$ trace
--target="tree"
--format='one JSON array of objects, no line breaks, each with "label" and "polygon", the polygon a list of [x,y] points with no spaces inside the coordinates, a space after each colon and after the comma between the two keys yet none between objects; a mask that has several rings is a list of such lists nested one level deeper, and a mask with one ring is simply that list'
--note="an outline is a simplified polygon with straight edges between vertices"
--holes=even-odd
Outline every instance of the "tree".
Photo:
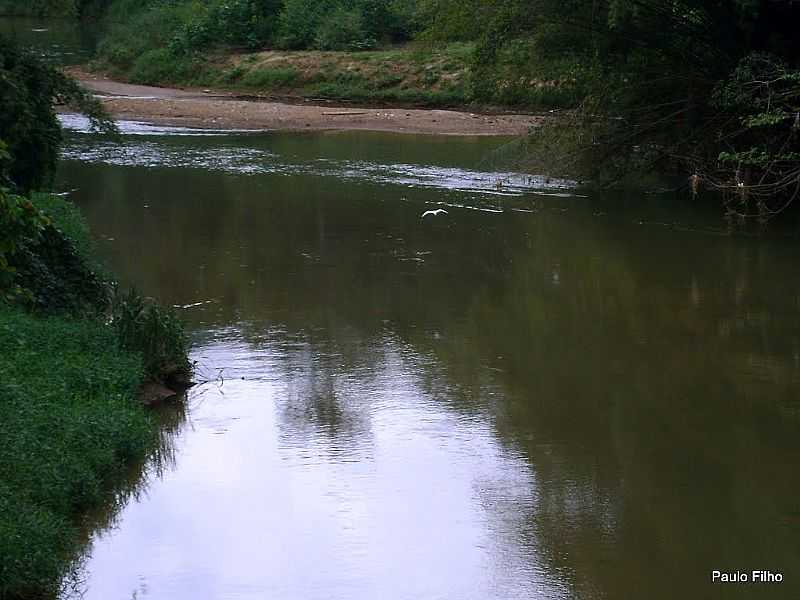
[{"label": "tree", "polygon": [[3,163],[3,174],[4,184],[22,193],[48,185],[55,170],[61,138],[61,130],[54,108],[54,104],[66,104],[88,116],[96,129],[107,132],[114,132],[114,125],[103,110],[101,105],[75,81],[14,44],[11,40],[0,35],[0,139],[5,140],[7,156]]},{"label": "tree", "polygon": [[[798,177],[798,138],[795,118],[800,108],[797,81],[800,51],[794,35],[800,26],[800,3],[785,0],[491,0],[467,28],[477,31],[473,71],[473,91],[476,99],[488,102],[532,98],[528,91],[550,77],[554,87],[572,91],[559,97],[574,100],[571,113],[531,137],[530,156],[544,168],[567,170],[598,181],[615,182],[634,172],[682,169],[691,175],[695,192],[704,185],[723,192],[729,214],[767,218],[781,210],[794,195]],[[454,12],[461,3],[454,0],[434,0]]]}]

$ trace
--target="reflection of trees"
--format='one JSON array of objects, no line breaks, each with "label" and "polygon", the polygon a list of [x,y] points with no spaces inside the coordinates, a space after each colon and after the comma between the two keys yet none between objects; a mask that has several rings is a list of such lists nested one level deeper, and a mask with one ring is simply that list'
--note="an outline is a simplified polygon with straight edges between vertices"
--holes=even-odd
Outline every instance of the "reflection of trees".
[{"label": "reflection of trees", "polygon": [[[787,476],[799,457],[797,417],[787,413],[797,393],[796,343],[799,321],[791,306],[798,296],[797,286],[774,295],[762,295],[790,272],[790,256],[769,255],[764,248],[698,238],[680,239],[682,254],[674,257],[675,234],[612,241],[573,222],[561,233],[556,222],[545,222],[531,235],[537,241],[528,253],[514,254],[514,269],[501,292],[485,290],[472,296],[463,327],[449,336],[453,343],[434,346],[443,365],[487,365],[502,369],[503,402],[495,409],[498,431],[528,455],[540,485],[536,502],[527,515],[520,515],[520,529],[535,529],[556,569],[575,574],[576,591],[598,590],[607,597],[635,597],[646,589],[648,597],[674,597],[676,586],[652,586],[659,578],[678,582],[700,598],[712,592],[702,589],[714,564],[795,564],[800,556],[792,526],[799,481]],[[779,591],[790,598],[797,586]],[[560,272],[555,280],[551,271],[556,263]],[[569,235],[571,247],[559,242]]]},{"label": "reflection of trees", "polygon": [[283,443],[308,447],[320,443],[332,454],[355,456],[372,440],[370,381],[381,367],[381,348],[354,343],[353,332],[337,332],[334,327],[329,334],[328,330],[306,332],[288,349],[276,357],[282,380],[286,387],[276,398],[276,409],[279,415],[280,433]]},{"label": "reflection of trees", "polygon": [[[712,568],[785,568],[798,562],[798,481],[791,475],[800,455],[797,412],[800,288],[794,278],[792,249],[764,241],[750,242],[595,219],[587,211],[566,217],[545,211],[530,219],[465,214],[421,228],[415,206],[376,199],[397,190],[311,178],[236,178],[204,173],[158,172],[157,183],[150,171],[83,167],[85,178],[115,191],[99,205],[86,205],[94,228],[118,237],[110,246],[115,270],[169,301],[184,303],[213,298],[220,302],[188,315],[203,323],[248,320],[242,332],[256,342],[264,323],[278,323],[299,346],[283,354],[288,393],[279,407],[281,423],[302,440],[328,436],[332,447],[351,449],[371,428],[362,400],[370,374],[381,370],[384,335],[397,337],[417,355],[434,358],[420,363],[420,379],[459,411],[490,412],[500,437],[529,460],[538,486],[530,505],[495,518],[513,518],[519,531],[581,595],[615,598],[673,598],[675,587],[653,583],[670,579],[701,598],[713,593],[700,587]],[[406,192],[414,202],[441,198],[432,192]],[[790,582],[774,593],[787,595],[797,590]],[[139,208],[146,197],[152,207],[145,213]]]}]

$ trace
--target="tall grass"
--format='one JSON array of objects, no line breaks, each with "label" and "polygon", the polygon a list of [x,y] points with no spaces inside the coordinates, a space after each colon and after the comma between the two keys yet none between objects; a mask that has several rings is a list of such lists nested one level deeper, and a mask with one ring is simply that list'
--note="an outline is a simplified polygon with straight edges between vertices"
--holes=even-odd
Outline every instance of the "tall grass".
[{"label": "tall grass", "polygon": [[175,314],[133,291],[116,295],[109,306],[108,291],[115,285],[99,278],[89,264],[97,264],[88,228],[74,204],[53,195],[33,194],[32,203],[48,223],[31,239],[24,241],[12,260],[33,301],[14,306],[0,302],[0,600],[55,598],[61,584],[74,567],[80,540],[75,517],[82,511],[99,504],[126,473],[129,466],[157,446],[158,438],[154,420],[137,398],[140,385],[147,378],[170,383],[187,383],[189,374],[187,338]]},{"label": "tall grass", "polygon": [[116,294],[112,303],[112,323],[121,347],[125,350],[138,353],[142,356],[146,377],[152,380],[179,385],[189,384],[190,366],[187,358],[188,350],[188,341],[181,322],[174,311],[163,307],[152,300],[142,296],[134,288],[127,292]]},{"label": "tall grass", "polygon": [[240,82],[244,87],[259,88],[273,88],[290,87],[298,81],[300,74],[296,69],[290,67],[288,68],[266,68],[254,69],[246,72],[241,78]]},{"label": "tall grass", "polygon": [[120,348],[113,330],[99,321],[36,317],[15,308],[0,304],[0,479],[0,599],[53,597],[62,578],[69,572],[77,549],[78,534],[73,517],[80,511],[99,503],[111,484],[125,473],[126,465],[143,456],[155,439],[154,422],[134,397],[144,373],[139,355]]}]

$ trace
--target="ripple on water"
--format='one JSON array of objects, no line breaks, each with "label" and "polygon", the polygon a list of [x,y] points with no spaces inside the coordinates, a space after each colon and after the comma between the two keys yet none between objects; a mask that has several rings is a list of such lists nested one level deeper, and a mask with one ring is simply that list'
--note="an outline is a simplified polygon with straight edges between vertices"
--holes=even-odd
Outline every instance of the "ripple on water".
[{"label": "ripple on water", "polygon": [[[123,135],[123,142],[73,136],[61,152],[64,159],[120,166],[194,168],[240,174],[274,174],[290,176],[304,175],[336,178],[377,184],[467,192],[493,196],[520,196],[531,193],[575,197],[575,181],[506,171],[485,171],[451,167],[399,163],[391,164],[369,161],[320,158],[305,161],[236,142],[231,134],[265,133],[257,130],[214,130],[156,125],[134,121],[119,121],[118,125]],[[88,120],[78,115],[60,115],[62,125],[68,130],[78,133],[91,133]],[[169,142],[169,137],[189,136],[221,139],[217,144],[213,140],[190,147]],[[469,208],[475,207],[450,204],[454,207]],[[147,136],[160,139],[141,140]]]}]

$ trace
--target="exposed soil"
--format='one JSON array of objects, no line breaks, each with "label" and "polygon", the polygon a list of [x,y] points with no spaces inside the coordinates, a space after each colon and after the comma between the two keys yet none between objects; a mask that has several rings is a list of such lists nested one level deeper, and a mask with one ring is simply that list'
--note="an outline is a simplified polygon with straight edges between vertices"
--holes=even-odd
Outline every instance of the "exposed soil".
[{"label": "exposed soil", "polygon": [[260,129],[289,131],[362,130],[425,134],[454,135],[521,135],[540,124],[543,116],[518,114],[490,115],[458,111],[398,108],[358,108],[351,105],[344,107],[300,100],[296,103],[246,99],[229,92],[219,92],[208,89],[178,89],[125,84],[73,68],[68,71],[84,85],[98,95],[109,112],[117,119],[142,120],[164,125],[200,127],[214,129]]}]

